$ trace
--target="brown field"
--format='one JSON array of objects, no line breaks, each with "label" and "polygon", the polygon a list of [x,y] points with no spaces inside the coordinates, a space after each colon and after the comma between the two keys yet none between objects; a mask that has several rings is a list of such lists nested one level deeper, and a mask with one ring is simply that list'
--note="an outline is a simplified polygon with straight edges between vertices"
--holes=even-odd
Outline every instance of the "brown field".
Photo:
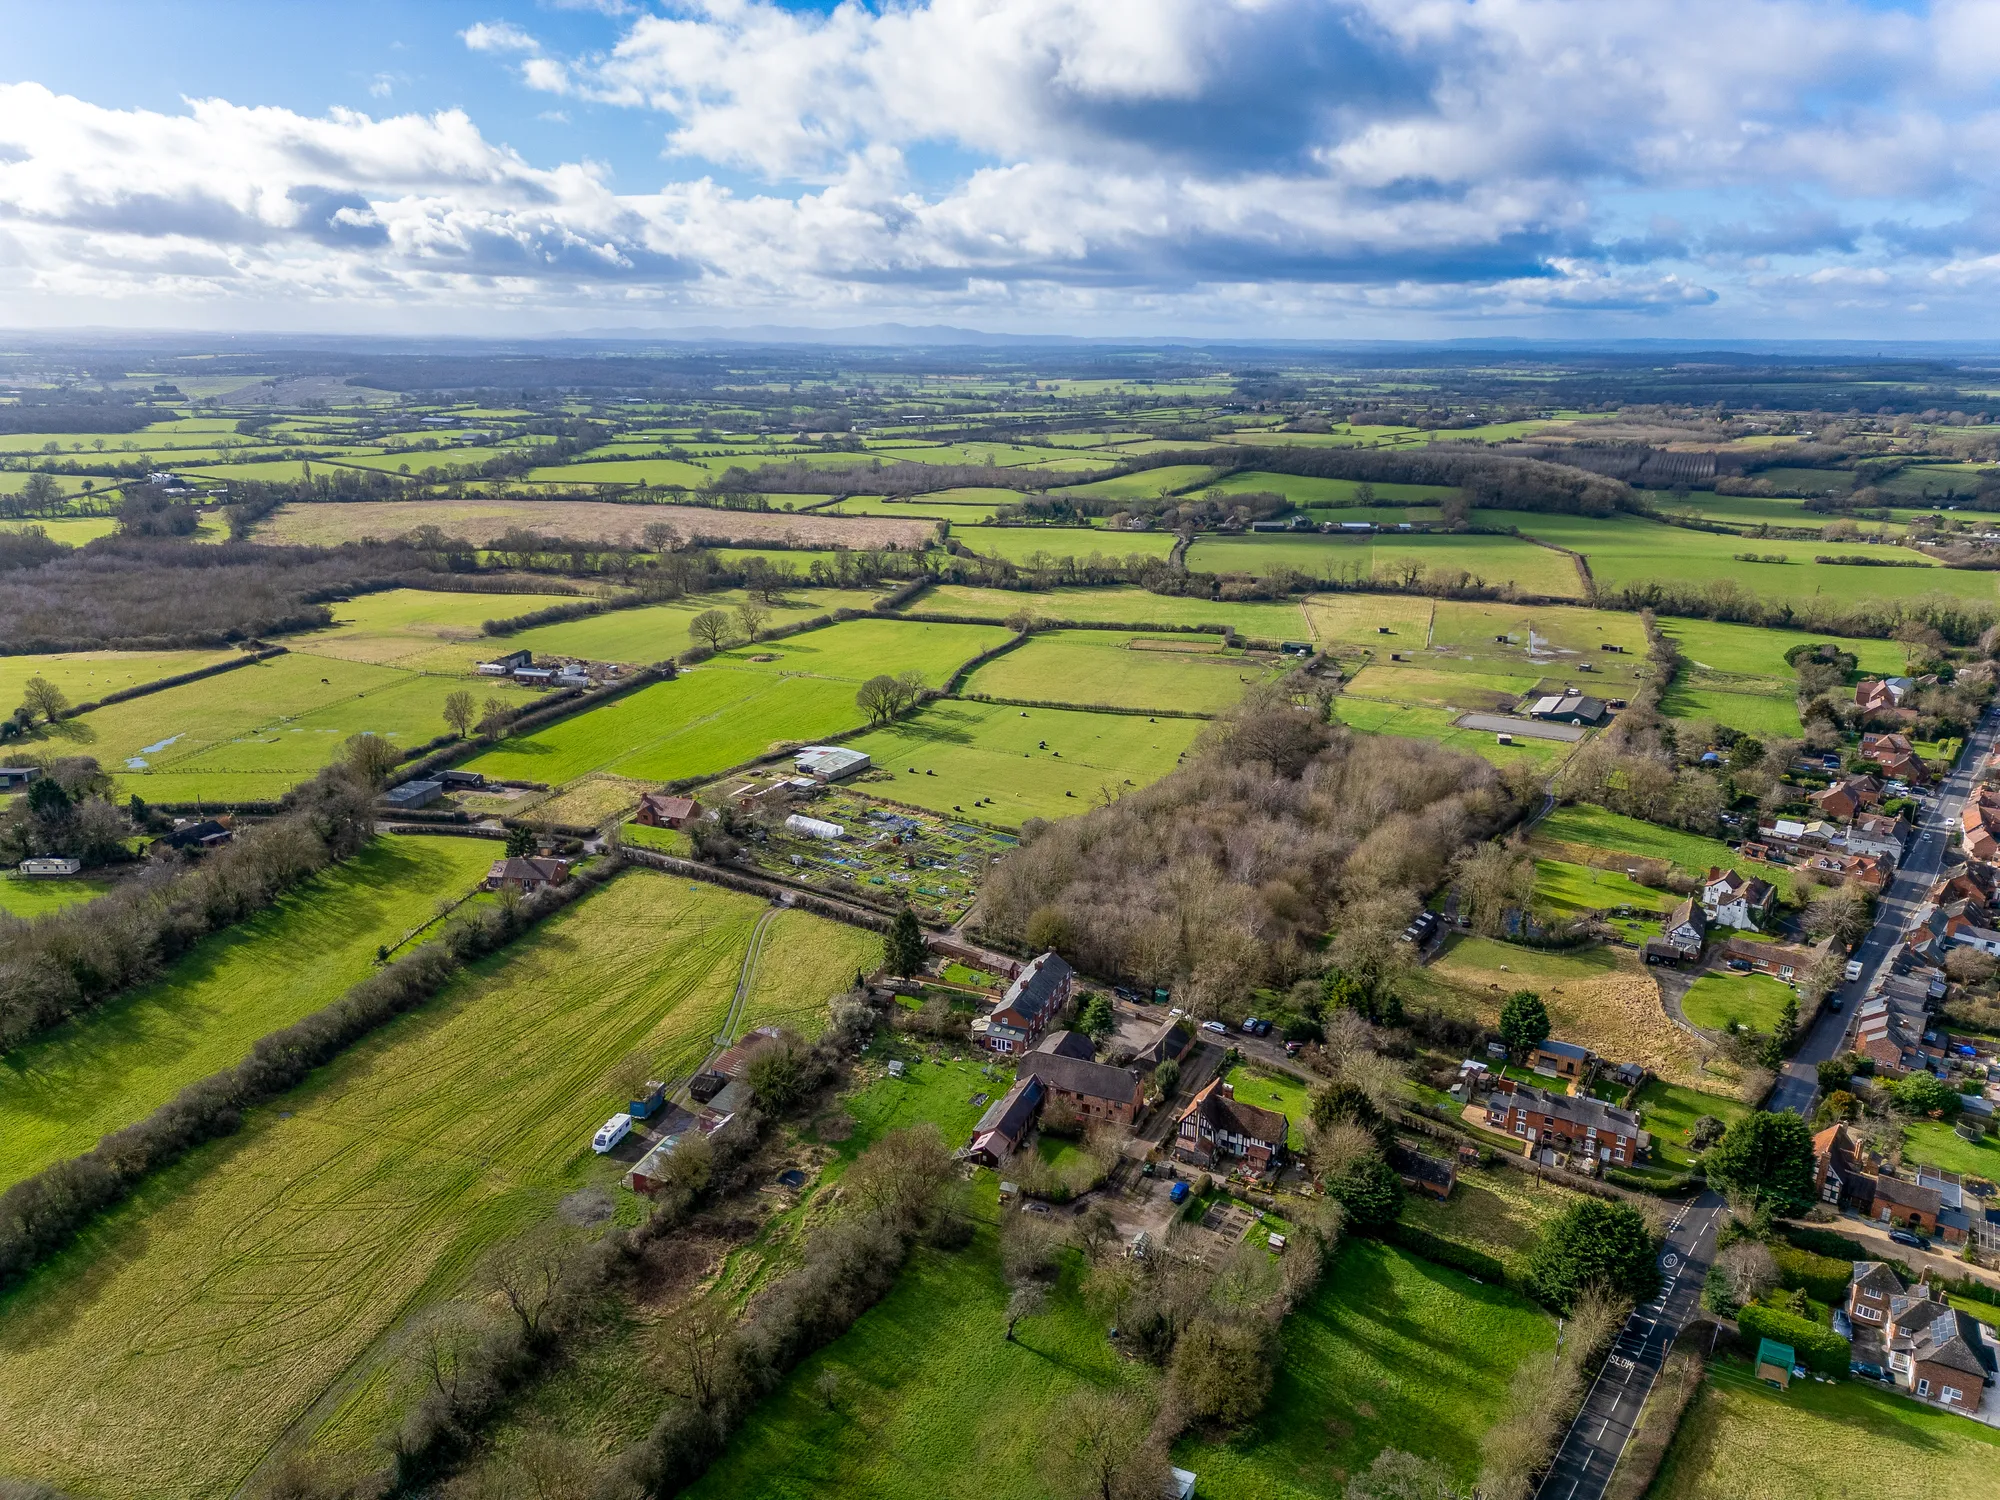
[{"label": "brown field", "polygon": [[654,784],[596,773],[582,779],[518,816],[531,823],[550,825],[559,824],[577,827],[596,827],[611,818],[635,807],[639,799]]},{"label": "brown field", "polygon": [[921,548],[936,536],[936,524],[930,520],[865,517],[828,517],[662,505],[630,505],[591,501],[485,501],[465,500],[286,505],[258,528],[258,539],[276,544],[329,546],[370,537],[388,540],[425,524],[435,524],[448,534],[481,545],[490,544],[511,528],[522,527],[542,534],[597,541],[623,539],[636,543],[647,525],[664,521],[686,539],[761,544],[789,541],[803,547]]}]

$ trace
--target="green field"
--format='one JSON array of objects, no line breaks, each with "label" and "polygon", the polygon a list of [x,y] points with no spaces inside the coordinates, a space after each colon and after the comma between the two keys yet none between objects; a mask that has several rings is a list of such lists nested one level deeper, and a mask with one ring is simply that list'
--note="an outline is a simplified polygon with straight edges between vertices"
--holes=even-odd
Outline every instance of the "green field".
[{"label": "green field", "polygon": [[[952,701],[933,703],[908,719],[848,742],[868,754],[887,778],[869,781],[864,790],[938,811],[964,810],[990,822],[1013,826],[1030,816],[1056,818],[1089,810],[1106,790],[1114,797],[1169,773],[1205,725],[1200,720],[1145,717]],[[994,801],[976,810],[972,803],[988,796]]]},{"label": "green field", "polygon": [[1906,1124],[1904,1132],[1904,1156],[1906,1160],[1934,1165],[1941,1169],[2000,1181],[2000,1140],[1989,1134],[1976,1145],[1958,1136],[1950,1125],[1937,1121],[1921,1120]]},{"label": "green field", "polygon": [[1190,547],[1186,561],[1190,571],[1263,576],[1284,568],[1325,579],[1400,576],[1406,567],[1414,567],[1420,577],[1435,570],[1470,572],[1491,585],[1510,583],[1526,593],[1572,598],[1581,592],[1581,583],[1571,558],[1517,537],[1458,534],[1388,533],[1348,536],[1333,534],[1297,535],[1270,534],[1240,537],[1202,536]]},{"label": "green field", "polygon": [[953,527],[953,537],[978,554],[1003,559],[1025,567],[1052,566],[1061,559],[1073,557],[1081,561],[1094,555],[1121,561],[1132,556],[1166,559],[1178,539],[1168,532],[1112,531],[1096,527],[959,526]]},{"label": "green field", "polygon": [[1698,978],[1683,998],[1682,1009],[1690,1023],[1711,1031],[1726,1030],[1732,1023],[1768,1034],[1777,1023],[1786,1002],[1798,998],[1791,987],[1775,979],[1757,974],[1728,974],[1710,973]]},{"label": "green field", "polygon": [[1575,748],[1566,742],[1520,738],[1512,746],[1500,745],[1494,732],[1460,728],[1453,723],[1458,711],[1344,694],[1334,700],[1333,711],[1338,720],[1357,730],[1431,741],[1453,750],[1477,755],[1500,767],[1523,760],[1540,767],[1553,767]]},{"label": "green field", "polygon": [[1202,489],[1204,481],[1213,477],[1217,471],[1206,465],[1173,465],[1149,469],[1126,475],[1067,487],[1059,493],[1072,495],[1113,499],[1152,499],[1164,493],[1171,494]]},{"label": "green field", "polygon": [[1742,858],[1721,842],[1625,816],[1588,804],[1563,806],[1536,825],[1535,838],[1539,842],[1598,849],[1638,859],[1666,860],[1693,878],[1702,878],[1714,866],[1732,870],[1775,884],[1781,900],[1791,897],[1792,879],[1789,870]]},{"label": "green field", "polygon": [[1223,1076],[1241,1102],[1284,1113],[1289,1123],[1287,1142],[1289,1148],[1296,1151],[1304,1148],[1303,1122],[1309,1117],[1310,1109],[1307,1084],[1288,1075],[1248,1065],[1238,1065],[1229,1069]]},{"label": "green field", "polygon": [[2000,1465],[2000,1431],[1855,1379],[1825,1383],[1795,1380],[1784,1393],[1758,1382],[1741,1359],[1712,1365],[1704,1388],[1688,1411],[1649,1495],[1652,1500],[1717,1500],[1721,1497],[1755,1496],[1762,1500],[1935,1500],[1941,1496],[1991,1495]]},{"label": "green field", "polygon": [[1903,650],[1896,642],[1811,635],[1807,633],[1675,618],[1662,621],[1662,630],[1677,641],[1685,663],[1662,703],[1669,716],[1691,720],[1710,720],[1762,737],[1795,737],[1802,732],[1796,704],[1796,676],[1783,653],[1797,645],[1831,643],[1857,656],[1861,672],[1900,673],[1907,668]]},{"label": "green field", "polygon": [[910,607],[914,612],[962,615],[1001,621],[1024,610],[1044,619],[1141,625],[1228,625],[1253,639],[1308,640],[1301,606],[1294,603],[1240,602],[1157,594],[1132,586],[1062,588],[1032,591],[942,585],[923,594]]},{"label": "green field", "polygon": [[394,945],[433,916],[437,904],[474,890],[495,856],[495,846],[483,840],[389,835],[376,839],[354,859],[326,871],[252,918],[205,940],[156,979],[0,1058],[0,1190],[54,1162],[87,1151],[101,1135],[142,1118],[186,1085],[238,1062],[256,1040],[330,1003],[373,968],[378,944]]},{"label": "green field", "polygon": [[113,882],[99,879],[22,877],[8,872],[0,872],[0,912],[16,917],[29,918],[90,899],[111,888]]},{"label": "green field", "polygon": [[1389,1446],[1416,1453],[1448,1466],[1460,1483],[1469,1483],[1477,1472],[1480,1437],[1506,1410],[1508,1384],[1521,1361],[1553,1348],[1554,1320],[1515,1294],[1371,1240],[1351,1239],[1343,1246],[1318,1292],[1284,1324],[1284,1364],[1262,1417],[1241,1435],[1219,1442],[1185,1439],[1175,1448],[1175,1464],[1198,1473],[1201,1495],[1234,1500],[1325,1500]]},{"label": "green field", "polygon": [[19,703],[27,678],[40,676],[58,686],[73,705],[96,700],[109,693],[193,671],[240,655],[233,651],[193,650],[153,652],[113,651],[76,652],[34,656],[0,656],[0,712],[9,712]]},{"label": "green field", "polygon": [[[514,648],[481,636],[484,620],[513,617],[547,608],[588,602],[588,595],[465,593],[413,589],[396,589],[334,602],[334,626],[286,638],[285,644],[293,651],[381,665],[399,665],[421,670],[465,670],[491,653]],[[440,648],[450,648],[441,659]]]},{"label": "green field", "polygon": [[[1226,495],[1256,492],[1275,492],[1284,496],[1298,507],[1314,509],[1356,507],[1361,481],[1293,475],[1262,471],[1247,471],[1230,475],[1213,486]],[[1384,482],[1371,485],[1377,500],[1391,506],[1431,507],[1457,494],[1456,487]],[[1375,507],[1356,508],[1355,518],[1383,520],[1386,512]]]},{"label": "green field", "polygon": [[74,547],[80,547],[100,537],[115,534],[118,528],[116,518],[108,516],[32,519],[0,521],[0,530],[18,530],[30,527],[40,527],[52,540]]},{"label": "green field", "polygon": [[963,662],[1007,637],[999,627],[924,623],[886,617],[850,621],[776,641],[727,651],[671,681],[656,683],[530,734],[510,739],[468,762],[468,767],[500,779],[533,780],[557,786],[594,770],[638,780],[664,781],[719,772],[788,743],[805,743],[867,722],[854,697],[861,680],[882,671],[920,670],[932,685],[942,685]]},{"label": "green field", "polygon": [[976,670],[960,688],[968,694],[1077,704],[1216,712],[1237,701],[1249,685],[1274,677],[1282,668],[1235,652],[1201,649],[1220,645],[1219,638],[1195,636],[1150,636],[1099,630],[1045,632]]},{"label": "green field", "polygon": [[[546,1217],[566,1192],[615,1182],[621,1165],[591,1155],[588,1135],[617,1103],[601,1079],[628,1050],[644,1048],[664,1076],[685,1075],[703,1056],[728,1010],[761,901],[641,873],[624,876],[322,1070],[274,1107],[258,1108],[238,1135],[195,1152],[0,1302],[0,1472],[35,1474],[74,1492],[105,1496],[207,1496],[231,1492],[297,1420],[328,1447],[363,1452],[394,1413],[399,1381],[374,1378],[395,1342],[384,1338],[406,1314],[454,1294],[483,1248]],[[789,912],[775,919],[742,1024],[811,1021],[880,943],[870,935]]]},{"label": "green field", "polygon": [[1657,1078],[1649,1080],[1639,1091],[1635,1103],[1645,1128],[1653,1135],[1652,1162],[1685,1171],[1693,1161],[1686,1146],[1695,1122],[1703,1115],[1712,1115],[1729,1126],[1750,1114],[1749,1108],[1734,1099],[1671,1084]]},{"label": "green field", "polygon": [[[1645,913],[1663,913],[1676,903],[1673,895],[1638,884],[1620,871],[1600,869],[1559,860],[1537,858],[1533,902],[1537,911],[1545,908],[1562,917],[1628,906]],[[1655,926],[1648,935],[1659,935]]]}]

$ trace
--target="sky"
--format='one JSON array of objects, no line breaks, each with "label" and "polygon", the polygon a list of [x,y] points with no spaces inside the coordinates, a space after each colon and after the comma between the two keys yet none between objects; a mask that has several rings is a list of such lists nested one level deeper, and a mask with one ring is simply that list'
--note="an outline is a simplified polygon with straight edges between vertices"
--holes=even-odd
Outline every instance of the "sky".
[{"label": "sky", "polygon": [[2000,336],[2000,0],[1888,4],[1667,0],[879,0],[872,4],[612,0],[188,3],[0,0],[0,326],[531,336],[769,325],[843,329],[887,322],[1091,336],[1993,339]]}]

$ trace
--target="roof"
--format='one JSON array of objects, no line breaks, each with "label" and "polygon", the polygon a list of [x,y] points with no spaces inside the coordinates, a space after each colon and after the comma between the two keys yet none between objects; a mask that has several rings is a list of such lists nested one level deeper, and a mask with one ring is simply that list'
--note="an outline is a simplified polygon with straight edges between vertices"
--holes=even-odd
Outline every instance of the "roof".
[{"label": "roof", "polygon": [[1065,960],[1052,951],[1040,955],[1021,971],[992,1010],[994,1015],[1012,1009],[1034,1024],[1054,1004],[1073,972]]},{"label": "roof", "polygon": [[1897,1273],[1885,1263],[1877,1261],[1858,1261],[1853,1263],[1851,1284],[1873,1293],[1894,1297],[1901,1296],[1905,1290],[1904,1285]]},{"label": "roof", "polygon": [[[1983,1380],[1994,1378],[1996,1356],[1983,1335],[1979,1322],[1970,1315],[1942,1303],[1926,1302],[1923,1308],[1911,1307],[1912,1324],[1920,1313],[1924,1321],[1908,1334],[1907,1351],[1912,1360],[1935,1364],[1977,1376]],[[1903,1321],[1899,1316],[1899,1333]]]},{"label": "roof", "polygon": [[1575,1097],[1557,1094],[1509,1079],[1501,1079],[1500,1086],[1502,1093],[1511,1092],[1518,1104],[1556,1118],[1631,1137],[1643,1144],[1650,1142],[1650,1135],[1642,1129],[1639,1116],[1631,1111],[1620,1109],[1588,1096]]},{"label": "roof", "polygon": [[1038,1050],[1023,1056],[1016,1076],[1038,1078],[1051,1090],[1123,1104],[1137,1103],[1144,1093],[1137,1070],[1120,1068],[1060,1052],[1046,1052]]},{"label": "roof", "polygon": [[794,758],[795,769],[807,774],[828,777],[834,777],[870,764],[869,754],[841,746],[809,746],[798,751]]},{"label": "roof", "polygon": [[1700,931],[1706,933],[1706,913],[1691,896],[1682,900],[1670,913],[1665,924],[1665,930],[1671,932],[1685,925],[1692,924]]},{"label": "roof", "polygon": [[976,1125],[971,1145],[973,1150],[990,1149],[993,1138],[997,1136],[1011,1147],[1025,1133],[1043,1094],[1043,1085],[1033,1075],[1020,1078],[1004,1096],[990,1105]]},{"label": "roof", "polygon": [[644,794],[642,801],[661,816],[680,819],[692,815],[698,804],[693,797],[670,795],[658,792]]},{"label": "roof", "polygon": [[1456,1182],[1456,1166],[1451,1161],[1431,1156],[1398,1143],[1392,1143],[1387,1153],[1387,1160],[1400,1176],[1431,1183],[1448,1190]]},{"label": "roof", "polygon": [[1760,1366],[1767,1365],[1777,1365],[1789,1369],[1794,1365],[1795,1355],[1792,1347],[1768,1338],[1761,1338],[1759,1345],[1756,1363]]},{"label": "roof", "polygon": [[1207,1120],[1211,1127],[1250,1139],[1283,1145],[1287,1132],[1288,1120],[1282,1113],[1247,1104],[1235,1099],[1228,1085],[1215,1078],[1191,1099],[1178,1118],[1182,1120],[1197,1115]]},{"label": "roof", "polygon": [[1535,1050],[1539,1052],[1567,1058],[1581,1062],[1589,1060],[1594,1054],[1587,1048],[1571,1043],[1550,1039],[1539,1044]]},{"label": "roof", "polygon": [[498,881],[515,881],[527,883],[552,883],[560,880],[569,867],[566,861],[544,857],[508,857],[492,862],[487,879]]},{"label": "roof", "polygon": [[1927,1212],[1934,1216],[1942,1206],[1941,1195],[1934,1189],[1885,1175],[1878,1175],[1874,1196],[1879,1203],[1884,1200],[1894,1205]]},{"label": "roof", "polygon": [[388,791],[385,795],[385,800],[394,803],[411,801],[438,795],[443,791],[443,783],[432,778],[407,782]]},{"label": "roof", "polygon": [[1055,1054],[1089,1061],[1095,1059],[1095,1047],[1088,1037],[1064,1028],[1046,1034],[1032,1051],[1038,1054]]}]

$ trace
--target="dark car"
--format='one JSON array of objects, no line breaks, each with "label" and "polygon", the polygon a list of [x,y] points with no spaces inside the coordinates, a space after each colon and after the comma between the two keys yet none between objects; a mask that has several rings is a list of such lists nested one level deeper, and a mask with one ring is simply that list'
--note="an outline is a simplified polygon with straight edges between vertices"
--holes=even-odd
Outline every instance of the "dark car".
[{"label": "dark car", "polygon": [[1888,1231],[1888,1236],[1893,1242],[1913,1248],[1928,1249],[1930,1244],[1929,1240],[1908,1230],[1895,1229]]}]

